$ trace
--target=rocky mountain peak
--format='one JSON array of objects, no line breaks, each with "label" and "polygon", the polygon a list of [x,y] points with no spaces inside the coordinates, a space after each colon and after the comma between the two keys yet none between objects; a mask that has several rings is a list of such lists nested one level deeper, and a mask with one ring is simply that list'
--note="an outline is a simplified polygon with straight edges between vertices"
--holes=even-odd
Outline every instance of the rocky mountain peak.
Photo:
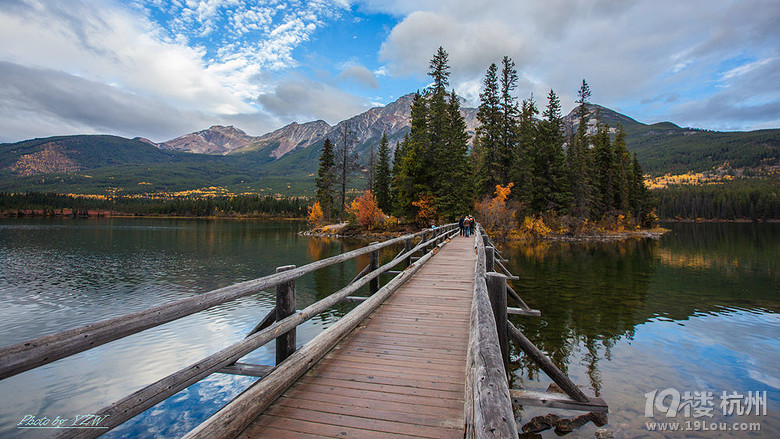
[{"label": "rocky mountain peak", "polygon": [[247,135],[244,131],[232,126],[213,125],[208,129],[188,134],[166,142],[161,143],[159,147],[163,149],[175,150],[205,154],[225,154],[231,151],[245,146],[253,141],[254,137]]}]

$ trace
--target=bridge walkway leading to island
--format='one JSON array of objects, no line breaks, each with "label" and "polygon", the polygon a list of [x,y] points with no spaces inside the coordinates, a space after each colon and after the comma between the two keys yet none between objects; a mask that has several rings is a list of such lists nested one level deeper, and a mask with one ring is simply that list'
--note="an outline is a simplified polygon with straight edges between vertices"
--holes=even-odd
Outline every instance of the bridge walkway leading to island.
[{"label": "bridge walkway leading to island", "polygon": [[474,238],[455,237],[362,323],[246,428],[239,438],[334,437],[372,438],[400,437],[463,438],[466,359],[469,337],[469,319],[473,292],[475,259]]}]

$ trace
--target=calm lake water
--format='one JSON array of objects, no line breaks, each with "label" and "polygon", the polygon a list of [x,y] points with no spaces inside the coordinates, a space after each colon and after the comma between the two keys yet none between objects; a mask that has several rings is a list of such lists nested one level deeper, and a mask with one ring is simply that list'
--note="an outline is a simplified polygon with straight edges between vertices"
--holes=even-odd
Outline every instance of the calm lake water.
[{"label": "calm lake water", "polygon": [[[666,224],[672,231],[658,241],[638,240],[616,243],[545,243],[507,246],[503,253],[511,259],[507,267],[522,279],[513,283],[528,305],[542,312],[541,318],[511,316],[512,321],[578,383],[605,399],[610,406],[609,425],[617,437],[780,437],[780,266],[780,224]],[[712,415],[686,416],[682,408],[676,417],[667,418],[657,409],[654,418],[645,418],[646,393],[673,388],[683,397],[685,392],[712,392],[712,398],[701,407],[713,407]],[[723,391],[747,397],[749,392],[767,392],[766,415],[724,416],[721,406]],[[710,423],[760,423],[761,432],[688,431],[676,434],[649,432],[645,422],[678,422],[681,428],[711,427]],[[552,381],[524,358],[514,351],[513,387],[544,391]],[[520,413],[523,422],[550,411],[531,407]],[[591,424],[577,432],[579,437],[593,437],[596,428]],[[673,397],[666,398],[666,408]]]},{"label": "calm lake water", "polygon": [[[609,425],[618,437],[662,437],[646,430],[645,421],[667,421],[657,409],[655,419],[645,418],[645,393],[672,388],[680,392],[713,392],[713,418],[678,415],[667,420],[684,424],[689,421],[760,423],[760,433],[686,432],[686,436],[717,437],[780,437],[780,316],[780,224],[676,224],[660,241],[642,240],[618,243],[513,245],[503,248],[510,269],[522,279],[512,284],[531,306],[542,311],[542,318],[512,317],[512,321],[576,381],[602,396],[610,405]],[[365,243],[301,237],[296,234],[305,224],[281,221],[215,221],[149,219],[49,220],[0,220],[0,345],[4,346],[138,310],[272,273],[277,266],[306,263],[361,246]],[[48,437],[47,431],[19,430],[15,425],[26,415],[69,418],[94,411],[242,338],[273,306],[273,292],[243,298],[16,376],[0,382],[0,437]],[[108,437],[180,437],[253,382],[253,378],[214,374],[109,433]],[[345,285],[367,262],[367,257],[305,276],[297,282],[299,309]],[[767,415],[722,415],[720,405],[722,392],[746,394],[767,391]],[[544,391],[551,381],[515,352],[512,387]],[[355,305],[345,303],[299,327],[298,344],[305,343]],[[241,360],[261,364],[274,364],[273,342]],[[518,413],[524,421],[549,411],[530,407]],[[590,424],[569,437],[593,437],[595,428]]]}]

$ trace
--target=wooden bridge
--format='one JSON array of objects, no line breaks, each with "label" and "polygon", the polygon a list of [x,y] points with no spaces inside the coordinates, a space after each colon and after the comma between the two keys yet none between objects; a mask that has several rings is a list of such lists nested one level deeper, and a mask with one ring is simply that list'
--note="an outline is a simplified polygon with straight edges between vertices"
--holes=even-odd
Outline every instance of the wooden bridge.
[{"label": "wooden bridge", "polygon": [[[470,437],[518,437],[512,403],[589,411],[607,412],[606,402],[586,395],[507,320],[507,313],[538,317],[506,282],[514,278],[501,263],[502,258],[479,225],[475,238],[460,237],[455,223],[371,245],[300,267],[288,266],[278,268],[275,274],[135,313],[0,349],[0,380],[16,374],[234,299],[276,287],[277,303],[270,313],[242,340],[140,390],[95,413],[106,417],[101,426],[113,428],[214,372],[256,376],[262,378],[188,434],[187,438],[336,437],[375,438],[403,437],[453,438]],[[368,253],[370,263],[345,287],[301,310],[295,310],[295,279],[303,275]],[[566,394],[508,389],[509,338],[548,374]],[[295,327],[342,301],[360,302],[355,308],[309,342],[296,349]],[[240,363],[242,357],[274,339],[276,344],[276,366]],[[62,429],[58,437],[97,437],[107,429]],[[404,246],[388,263],[379,266],[379,250]],[[370,296],[352,296],[367,284]],[[380,275],[396,275],[382,286]],[[519,306],[507,308],[509,297]]]}]

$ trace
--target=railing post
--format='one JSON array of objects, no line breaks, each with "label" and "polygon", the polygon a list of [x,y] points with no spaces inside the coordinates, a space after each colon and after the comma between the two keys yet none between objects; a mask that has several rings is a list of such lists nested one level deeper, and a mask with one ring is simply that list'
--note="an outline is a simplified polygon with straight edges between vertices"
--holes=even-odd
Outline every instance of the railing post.
[{"label": "railing post", "polygon": [[[369,273],[376,270],[379,266],[379,250],[375,250],[369,253]],[[371,296],[379,290],[378,284],[379,280],[377,276],[369,282],[369,289]],[[373,242],[369,245],[377,244],[377,242]]]},{"label": "railing post", "polygon": [[[281,284],[276,287],[276,320],[277,322],[295,313],[296,309],[296,298],[295,279]],[[276,338],[276,364],[278,365],[296,351],[296,327],[281,335]],[[297,268],[295,265],[280,266],[276,270],[277,273]]]},{"label": "railing post", "polygon": [[504,275],[489,271],[486,275],[486,280],[489,297],[496,324],[497,334],[505,369],[508,374],[509,368],[509,354],[507,304],[507,279]]},{"label": "railing post", "polygon": [[493,246],[485,246],[486,266],[486,272],[490,273],[495,271],[495,252]]},{"label": "railing post", "polygon": [[[405,253],[409,252],[412,248],[412,245],[411,238],[407,238],[404,242],[404,251]],[[408,255],[405,260],[405,267],[408,268],[411,264],[411,255]]]}]

